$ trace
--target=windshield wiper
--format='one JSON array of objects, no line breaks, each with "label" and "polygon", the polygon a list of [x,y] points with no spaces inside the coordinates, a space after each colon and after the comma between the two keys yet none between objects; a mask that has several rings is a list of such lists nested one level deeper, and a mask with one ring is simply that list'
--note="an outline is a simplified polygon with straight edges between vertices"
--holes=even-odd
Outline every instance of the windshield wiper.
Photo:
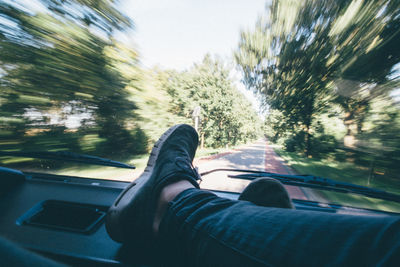
[{"label": "windshield wiper", "polygon": [[201,177],[202,176],[218,171],[241,172],[246,174],[228,175],[229,178],[240,179],[253,180],[262,177],[268,177],[276,179],[283,183],[283,184],[326,190],[344,193],[353,193],[363,195],[369,197],[391,201],[400,202],[400,195],[395,194],[391,193],[381,190],[367,187],[344,182],[341,182],[326,178],[310,175],[293,175],[279,174],[261,171],[250,170],[240,169],[216,169],[201,173]]},{"label": "windshield wiper", "polygon": [[64,161],[73,162],[83,163],[96,165],[107,166],[122,168],[135,169],[135,166],[99,157],[82,154],[75,153],[71,152],[60,151],[56,152],[16,152],[0,151],[0,156],[8,156],[19,157],[34,158],[54,160],[60,160]]}]

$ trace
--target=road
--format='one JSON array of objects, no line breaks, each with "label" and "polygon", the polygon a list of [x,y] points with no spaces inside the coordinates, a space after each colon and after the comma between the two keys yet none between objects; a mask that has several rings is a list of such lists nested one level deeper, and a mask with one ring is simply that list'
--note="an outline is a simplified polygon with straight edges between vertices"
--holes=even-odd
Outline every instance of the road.
[{"label": "road", "polygon": [[[266,140],[261,140],[249,145],[243,146],[231,151],[231,152],[220,155],[215,158],[196,159],[194,165],[198,167],[200,173],[218,168],[227,168],[246,169],[259,170],[284,174],[294,174],[293,170],[286,166],[282,158],[274,152],[273,148],[268,144]],[[225,172],[219,172],[204,176],[200,186],[204,189],[224,190],[226,191],[241,192],[247,185],[250,181],[228,178]],[[306,200],[310,198],[310,194],[305,189],[293,186],[285,186],[291,198],[302,199]]]}]

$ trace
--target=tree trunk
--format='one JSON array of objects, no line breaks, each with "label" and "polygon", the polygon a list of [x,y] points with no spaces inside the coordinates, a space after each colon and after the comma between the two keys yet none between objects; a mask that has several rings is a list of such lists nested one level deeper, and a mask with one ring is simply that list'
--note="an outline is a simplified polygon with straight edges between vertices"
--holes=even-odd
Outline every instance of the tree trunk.
[{"label": "tree trunk", "polygon": [[305,153],[307,157],[311,155],[311,138],[310,129],[310,125],[306,125],[306,129],[305,142]]},{"label": "tree trunk", "polygon": [[202,132],[201,137],[201,149],[204,149],[204,132]]},{"label": "tree trunk", "polygon": [[356,140],[355,141],[355,136],[357,133],[357,125],[354,121],[354,113],[349,111],[345,113],[344,121],[345,127],[346,125],[347,132],[345,136],[343,141],[345,147],[354,148]]}]

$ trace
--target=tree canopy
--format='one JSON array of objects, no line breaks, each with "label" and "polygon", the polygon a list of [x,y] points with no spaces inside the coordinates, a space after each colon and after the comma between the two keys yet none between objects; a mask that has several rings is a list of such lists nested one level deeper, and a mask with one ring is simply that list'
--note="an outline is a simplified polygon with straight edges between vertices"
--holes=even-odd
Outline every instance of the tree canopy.
[{"label": "tree canopy", "polygon": [[146,69],[139,65],[139,56],[134,46],[118,41],[115,37],[118,32],[133,31],[134,23],[116,8],[115,1],[96,1],[78,0],[70,1],[48,0],[37,0],[33,9],[27,9],[22,1],[6,2],[0,6],[0,105],[1,137],[0,150],[18,150],[51,151],[66,150],[128,160],[138,154],[146,153],[154,142],[167,127],[182,122],[193,124],[192,111],[197,106],[201,107],[200,131],[206,147],[220,147],[240,143],[257,137],[258,117],[251,105],[237,90],[229,76],[230,71],[221,60],[215,60],[208,56],[203,62],[184,72],[170,70]]},{"label": "tree canopy", "polygon": [[[2,101],[1,112],[13,121],[6,124],[4,133],[11,133],[21,144],[21,149],[28,149],[41,140],[38,136],[54,135],[55,130],[61,133],[65,132],[65,124],[68,117],[75,117],[75,130],[70,131],[70,137],[63,136],[58,140],[66,140],[69,144],[70,149],[81,151],[86,149],[80,147],[78,137],[73,134],[79,127],[81,136],[94,134],[100,139],[99,145],[105,154],[118,148],[120,153],[128,152],[133,153],[143,151],[143,146],[138,146],[136,137],[127,129],[127,121],[135,118],[136,104],[128,98],[129,94],[125,89],[127,80],[116,68],[109,51],[111,47],[117,48],[116,41],[111,38],[111,33],[132,27],[133,23],[115,8],[111,1],[48,1],[44,0],[39,2],[43,7],[34,11],[24,9],[21,3],[5,4],[1,6],[0,49],[0,61],[4,74],[1,78]],[[49,150],[58,149],[66,144],[58,144],[53,137],[53,142],[47,142]],[[27,136],[32,136],[36,141],[30,140]]]},{"label": "tree canopy", "polygon": [[[300,136],[299,140],[308,155],[312,149],[312,135],[316,132],[318,116],[332,110],[334,105],[340,105],[346,115],[343,117],[348,128],[348,135],[354,135],[361,132],[363,121],[371,99],[378,94],[387,93],[393,90],[393,86],[378,86],[387,82],[394,65],[399,62],[399,46],[400,34],[398,30],[399,11],[396,1],[356,1],[306,1],[276,0],[266,7],[266,14],[258,19],[254,29],[242,32],[241,37],[235,57],[244,75],[244,80],[248,86],[263,96],[264,104],[273,110],[279,110],[285,123],[277,128],[276,134],[281,135],[286,131],[291,131],[292,135]],[[356,123],[358,131],[351,130]]]},{"label": "tree canopy", "polygon": [[204,138],[204,145],[214,147],[223,147],[227,145],[234,145],[255,139],[259,136],[260,120],[250,102],[236,89],[230,76],[230,71],[220,59],[213,59],[210,55],[206,55],[201,64],[195,64],[192,68],[187,71],[179,72],[170,72],[164,81],[164,85],[171,100],[170,112],[179,116],[185,117],[191,120],[192,114],[195,107],[200,107],[201,111],[200,118],[200,133]]}]

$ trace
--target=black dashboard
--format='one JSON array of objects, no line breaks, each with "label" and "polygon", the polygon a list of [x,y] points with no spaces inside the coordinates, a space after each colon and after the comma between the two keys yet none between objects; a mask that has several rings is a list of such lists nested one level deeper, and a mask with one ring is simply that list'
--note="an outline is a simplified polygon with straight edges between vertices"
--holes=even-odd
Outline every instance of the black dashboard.
[{"label": "black dashboard", "polygon": [[[113,240],[107,234],[104,223],[104,218],[107,211],[119,194],[129,183],[124,182],[84,178],[37,173],[25,173],[5,168],[0,168],[0,236],[5,238],[24,248],[37,252],[53,259],[73,265],[86,266],[93,266],[134,265],[145,266],[141,257]],[[387,212],[359,209],[330,204],[323,204],[311,201],[293,200],[296,209],[303,209],[327,212],[347,213],[352,214],[391,215]],[[218,196],[237,199],[238,193],[214,191]]]}]

